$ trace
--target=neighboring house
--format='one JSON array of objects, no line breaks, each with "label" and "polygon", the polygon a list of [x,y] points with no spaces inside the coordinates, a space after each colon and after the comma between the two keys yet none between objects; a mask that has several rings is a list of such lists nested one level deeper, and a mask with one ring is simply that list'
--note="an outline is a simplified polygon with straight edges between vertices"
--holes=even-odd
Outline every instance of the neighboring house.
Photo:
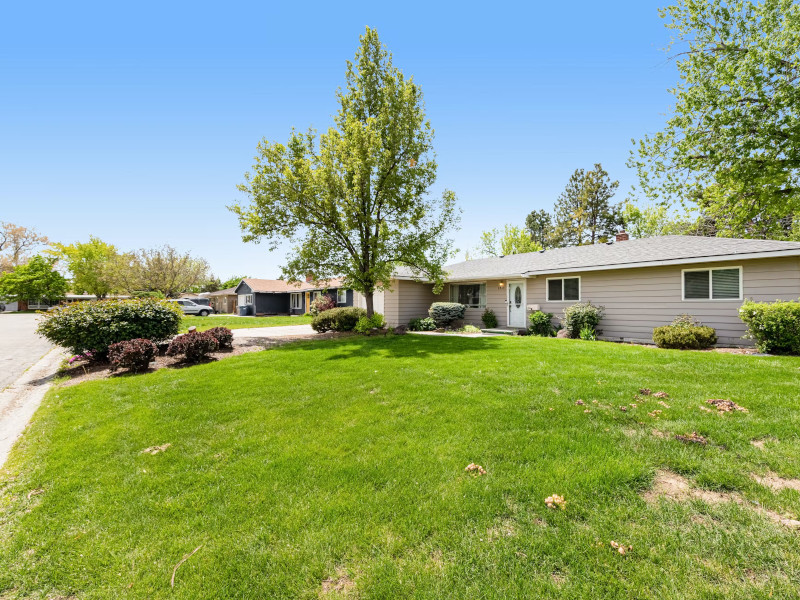
[{"label": "neighboring house", "polygon": [[234,290],[238,297],[238,306],[249,306],[248,314],[262,315],[275,314],[303,315],[309,311],[310,304],[318,295],[327,294],[335,300],[337,306],[354,306],[359,299],[357,294],[350,290],[343,287],[340,279],[333,279],[315,284],[311,281],[295,283],[291,283],[281,280],[273,280],[248,278],[242,280]]},{"label": "neighboring house", "polygon": [[737,313],[744,299],[760,301],[791,300],[800,297],[800,242],[681,236],[665,236],[631,240],[624,233],[617,236],[616,243],[555,249],[538,252],[466,261],[445,267],[449,277],[443,290],[435,296],[431,284],[415,281],[410,270],[398,271],[391,282],[392,292],[383,293],[384,314],[389,325],[407,324],[411,318],[426,317],[429,305],[436,301],[453,301],[468,305],[465,322],[481,326],[481,316],[487,307],[494,311],[501,327],[527,328],[529,314],[536,309],[553,313],[556,319],[562,316],[564,308],[579,301],[588,301],[605,307],[601,339],[652,344],[652,328],[669,323],[679,314],[690,314],[716,330],[721,345],[739,345],[752,343],[742,339],[746,329]]},{"label": "neighboring house", "polygon": [[236,314],[238,297],[235,292],[236,288],[232,287],[227,289],[209,293],[208,295],[208,299],[211,305],[217,313],[228,314]]}]

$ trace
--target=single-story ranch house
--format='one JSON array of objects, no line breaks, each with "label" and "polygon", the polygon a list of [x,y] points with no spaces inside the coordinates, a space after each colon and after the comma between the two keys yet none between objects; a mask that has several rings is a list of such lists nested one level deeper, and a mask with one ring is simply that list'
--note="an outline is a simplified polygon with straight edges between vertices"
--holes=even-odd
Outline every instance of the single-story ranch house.
[{"label": "single-story ranch house", "polygon": [[741,345],[751,343],[742,339],[746,328],[737,315],[744,298],[758,301],[791,300],[800,298],[800,242],[683,236],[665,236],[630,240],[623,232],[615,243],[554,249],[537,252],[465,261],[447,267],[447,282],[440,294],[434,294],[430,283],[416,281],[409,270],[398,270],[391,282],[392,291],[384,293],[375,303],[382,308],[388,324],[394,326],[408,323],[411,318],[426,317],[429,306],[436,301],[453,301],[467,305],[465,322],[481,326],[481,316],[486,308],[494,310],[500,326],[526,328],[531,311],[540,310],[561,316],[565,307],[580,301],[588,301],[605,307],[601,339],[652,344],[652,328],[670,323],[678,314],[690,314],[716,330],[720,345]]},{"label": "single-story ranch house", "polygon": [[236,287],[234,287],[209,293],[208,297],[211,305],[217,313],[221,313],[236,314],[238,309],[237,305],[238,301],[238,297],[235,292]]},{"label": "single-story ranch house", "polygon": [[292,283],[281,280],[274,280],[246,278],[239,283],[234,292],[238,297],[238,306],[249,306],[248,314],[260,315],[281,314],[302,315],[309,311],[310,303],[321,294],[326,294],[335,300],[337,306],[354,306],[354,291],[342,287],[341,279],[333,279],[315,284],[309,281]]}]

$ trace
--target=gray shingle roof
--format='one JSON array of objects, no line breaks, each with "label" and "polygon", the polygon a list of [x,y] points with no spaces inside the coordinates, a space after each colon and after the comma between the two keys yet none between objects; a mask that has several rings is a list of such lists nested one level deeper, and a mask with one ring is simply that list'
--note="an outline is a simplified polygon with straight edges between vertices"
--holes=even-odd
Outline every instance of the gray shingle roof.
[{"label": "gray shingle roof", "polygon": [[[449,274],[448,280],[461,281],[473,279],[519,277],[518,276],[589,270],[630,268],[663,264],[672,264],[734,260],[738,258],[755,258],[779,255],[800,255],[800,243],[771,240],[764,240],[687,236],[675,235],[635,239],[609,244],[561,248],[538,252],[471,260],[453,264],[445,267]],[[412,277],[409,269],[399,269],[396,274],[400,278]]]}]

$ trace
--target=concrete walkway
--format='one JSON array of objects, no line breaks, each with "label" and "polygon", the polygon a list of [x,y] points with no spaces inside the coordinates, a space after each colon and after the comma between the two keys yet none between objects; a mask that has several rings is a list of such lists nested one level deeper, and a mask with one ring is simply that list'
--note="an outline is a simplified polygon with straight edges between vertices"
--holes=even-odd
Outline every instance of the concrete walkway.
[{"label": "concrete walkway", "polygon": [[255,338],[274,338],[304,336],[314,336],[318,334],[307,324],[305,325],[296,325],[269,327],[253,328],[232,329],[234,339]]},{"label": "concrete walkway", "polygon": [[34,313],[25,314],[5,313],[0,313],[0,391],[14,382],[30,367],[52,348],[52,344],[44,338],[35,333],[40,316]]}]

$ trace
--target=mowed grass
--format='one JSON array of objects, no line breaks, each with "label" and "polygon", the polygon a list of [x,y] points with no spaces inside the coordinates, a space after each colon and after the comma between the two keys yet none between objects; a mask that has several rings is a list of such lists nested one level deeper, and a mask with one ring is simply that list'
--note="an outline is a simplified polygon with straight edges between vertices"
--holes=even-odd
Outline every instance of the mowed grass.
[{"label": "mowed grass", "polygon": [[254,328],[310,324],[312,319],[310,316],[283,316],[261,317],[242,317],[227,315],[222,315],[214,314],[207,317],[193,316],[188,315],[184,316],[181,325],[181,331],[184,332],[191,326],[195,326],[198,330],[203,331],[215,327],[226,327],[231,329],[246,328]]},{"label": "mowed grass", "polygon": [[[89,383],[51,391],[6,467],[0,499],[0,595],[9,598],[320,598],[796,598],[800,590],[800,533],[768,520],[754,503],[783,514],[800,515],[800,494],[790,489],[777,493],[754,482],[751,473],[800,476],[799,359],[672,351],[595,342],[533,338],[406,337],[348,338],[290,345],[191,368]],[[660,468],[680,473],[697,486],[740,493],[748,502],[710,505],[700,500],[645,502],[641,497]],[[750,411],[713,415],[698,409],[709,398],[729,398]],[[665,407],[652,398],[631,408],[634,394],[643,386],[670,394]],[[668,435],[695,431],[709,438],[708,446],[686,445]],[[567,501],[566,511],[547,509],[544,498],[560,493]],[[487,475],[471,476],[463,470],[472,461],[485,467]],[[634,547],[624,557],[609,546],[611,540]],[[200,546],[177,570],[174,590],[169,583],[176,563]],[[172,446],[155,456],[141,450],[168,443]],[[753,439],[766,440],[763,450],[750,444]]]}]

